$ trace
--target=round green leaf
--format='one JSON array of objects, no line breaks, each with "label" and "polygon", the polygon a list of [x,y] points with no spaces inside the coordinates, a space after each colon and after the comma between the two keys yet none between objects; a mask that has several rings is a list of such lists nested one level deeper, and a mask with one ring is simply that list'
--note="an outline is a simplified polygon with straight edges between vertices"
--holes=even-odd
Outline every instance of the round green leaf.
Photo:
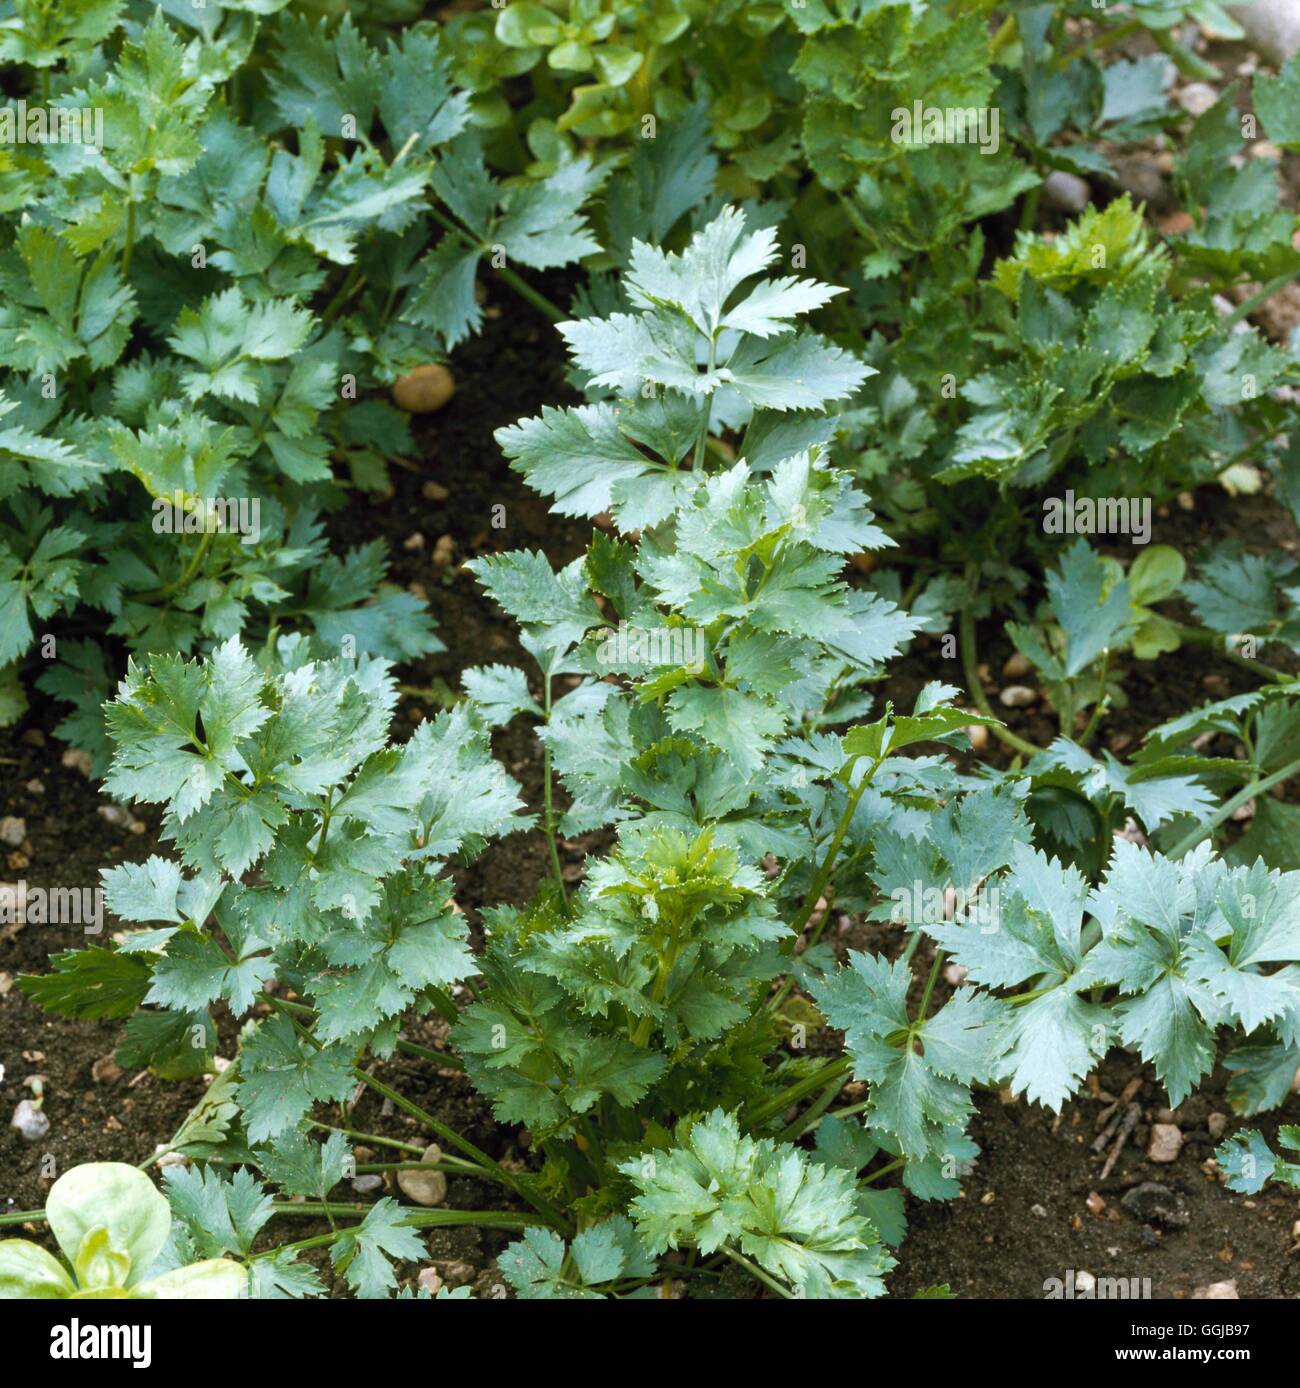
[{"label": "round green leaf", "polygon": [[1176,549],[1167,545],[1155,545],[1145,549],[1129,568],[1128,577],[1132,602],[1143,607],[1161,601],[1174,593],[1182,582],[1186,568],[1184,559]]},{"label": "round green leaf", "polygon": [[1182,643],[1178,626],[1158,614],[1140,609],[1146,616],[1130,641],[1134,656],[1141,660],[1153,660],[1160,654],[1178,649]]},{"label": "round green leaf", "polygon": [[236,1299],[248,1295],[248,1272],[243,1266],[229,1259],[217,1258],[175,1269],[139,1285],[134,1290],[136,1297],[163,1299]]},{"label": "round green leaf", "polygon": [[110,1247],[127,1258],[130,1270],[124,1284],[142,1275],[156,1259],[169,1233],[171,1218],[167,1200],[144,1173],[127,1164],[111,1163],[89,1163],[73,1168],[55,1182],[47,1199],[46,1216],[59,1246],[71,1261],[79,1258],[88,1235],[96,1229],[104,1230]]},{"label": "round green leaf", "polygon": [[0,1299],[57,1299],[71,1297],[76,1289],[71,1277],[50,1253],[27,1239],[0,1240]]},{"label": "round green leaf", "polygon": [[650,41],[658,46],[666,45],[682,35],[689,28],[690,22],[689,15],[682,13],[654,16],[649,21],[645,32]]},{"label": "round green leaf", "polygon": [[560,44],[548,54],[548,65],[554,69],[579,72],[589,71],[593,67],[594,61],[591,50],[584,44],[570,41]]},{"label": "round green leaf", "polygon": [[550,46],[559,42],[563,32],[562,25],[555,15],[540,4],[525,2],[508,6],[498,17],[495,32],[498,40],[512,48],[524,48],[538,46]]},{"label": "round green leaf", "polygon": [[622,45],[612,44],[596,50],[595,57],[598,68],[605,83],[610,86],[617,87],[624,85],[636,74],[642,64],[642,55],[634,49]]}]

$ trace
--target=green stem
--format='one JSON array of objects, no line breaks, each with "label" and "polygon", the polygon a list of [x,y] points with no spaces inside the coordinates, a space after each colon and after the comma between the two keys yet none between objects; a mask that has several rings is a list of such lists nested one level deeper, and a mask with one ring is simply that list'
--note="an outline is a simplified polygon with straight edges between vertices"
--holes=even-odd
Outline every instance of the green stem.
[{"label": "green stem", "polygon": [[1235,310],[1220,320],[1217,331],[1221,333],[1229,332],[1234,326],[1252,313],[1281,289],[1300,275],[1300,269],[1281,274],[1268,281],[1257,291],[1237,306]]},{"label": "green stem", "polygon": [[[801,935],[818,901],[822,899],[851,820],[864,793],[885,758],[876,759],[850,794],[831,843],[820,868],[809,888],[796,920],[792,924],[792,931],[796,937]],[[788,975],[777,992],[772,993],[756,1015],[776,1012],[795,986],[793,975]],[[821,921],[814,933],[811,943],[815,943],[830,915],[830,906],[828,902]]]},{"label": "green stem", "polygon": [[990,59],[996,59],[1015,43],[1019,35],[1017,19],[1014,15],[1008,15],[1004,19],[992,38],[989,51]]},{"label": "green stem", "polygon": [[1099,695],[1093,711],[1079,739],[1079,746],[1088,747],[1100,721],[1106,710],[1109,702],[1106,690],[1106,683],[1109,673],[1110,650],[1107,646],[1103,652],[1102,666],[1099,681]]},{"label": "green stem", "polygon": [[1136,18],[1130,18],[1113,29],[1098,36],[1091,37],[1085,42],[1076,46],[1061,56],[1058,65],[1058,70],[1062,69],[1079,57],[1090,54],[1119,42],[1141,26]]},{"label": "green stem", "polygon": [[724,1245],[720,1251],[727,1257],[741,1267],[753,1277],[765,1285],[783,1299],[794,1299],[789,1291],[753,1262],[728,1245]]},{"label": "green stem", "polygon": [[900,1157],[867,1176],[860,1178],[859,1185],[867,1185],[903,1167],[906,1161]]},{"label": "green stem", "polygon": [[134,180],[132,179],[128,192],[127,217],[121,267],[121,276],[124,281],[128,279],[130,268],[136,231],[136,208],[134,196]]},{"label": "green stem", "polygon": [[778,1136],[778,1140],[792,1142],[817,1123],[833,1101],[841,1086],[839,1078],[829,1084],[807,1110],[797,1116]]},{"label": "green stem", "polygon": [[160,588],[136,595],[136,600],[150,603],[159,601],[184,588],[196,574],[216,532],[205,529],[196,550],[180,576]]},{"label": "green stem", "polygon": [[[508,1171],[487,1154],[446,1124],[379,1080],[359,1066],[353,1066],[352,1073],[357,1080],[381,1095],[482,1167],[485,1175],[505,1185],[530,1204],[549,1222],[567,1235],[572,1233],[572,1226],[566,1217],[547,1201],[534,1193],[527,1181]],[[258,994],[259,998],[286,1015],[296,1033],[317,1049],[322,1045],[308,1028],[304,1027],[290,1012],[281,1008],[280,1000],[266,994]]]},{"label": "green stem", "polygon": [[563,312],[551,301],[530,285],[514,271],[504,266],[495,271],[503,281],[524,299],[550,319],[553,324],[565,321],[572,316]]},{"label": "green stem", "polygon": [[[402,1223],[405,1227],[420,1228],[468,1226],[500,1229],[518,1232],[544,1223],[539,1218],[522,1212],[438,1210],[407,1208]],[[327,1215],[349,1217],[361,1220],[372,1206],[362,1205],[345,1205],[322,1202],[275,1202],[273,1208],[276,1215],[321,1218]],[[296,1252],[328,1246],[339,1236],[336,1231],[276,1246],[252,1254],[248,1261],[252,1262],[272,1256],[281,1249]]]},{"label": "green stem", "polygon": [[355,265],[344,279],[339,288],[320,316],[319,326],[322,333],[338,317],[346,303],[365,285],[365,274]]},{"label": "green stem", "polygon": [[1202,81],[1213,82],[1221,77],[1220,71],[1212,64],[1202,59],[1175,38],[1170,30],[1153,29],[1147,31],[1157,46],[1168,55],[1182,74]]},{"label": "green stem", "polygon": [[491,1157],[439,1119],[406,1098],[360,1067],[354,1067],[353,1073],[356,1078],[428,1128],[446,1142],[459,1150],[533,1206],[546,1221],[568,1236],[572,1233],[572,1224],[559,1210],[533,1191],[529,1183],[502,1167]]},{"label": "green stem", "polygon": [[[1223,659],[1253,674],[1278,682],[1290,681],[1291,676],[1262,661],[1243,656],[1238,652],[1226,649],[1223,644],[1224,634],[1173,621],[1181,641],[1213,647],[1216,653]],[[1260,642],[1267,645],[1267,637]]]},{"label": "green stem", "polygon": [[[540,311],[553,323],[564,321],[571,316],[558,308],[554,303],[532,287],[515,272],[507,267],[494,267],[495,273],[524,299]],[[434,206],[431,214],[446,230],[460,238],[463,243],[486,252],[490,247],[453,219]]]},{"label": "green stem", "polygon": [[926,1019],[928,1009],[944,958],[944,950],[937,947],[935,954],[920,1003],[916,1014],[915,1025],[921,1025]]},{"label": "green stem", "polygon": [[[545,829],[553,873],[565,916],[571,915],[570,904],[558,852],[553,805],[553,785],[551,744],[548,737],[543,743],[544,809]],[[544,716],[549,728],[553,704],[552,677],[549,671],[544,673]]]},{"label": "green stem", "polygon": [[0,1212],[0,1227],[8,1227],[21,1225],[30,1222],[44,1223],[46,1218],[44,1210],[36,1210]]},{"label": "green stem", "polygon": [[[1009,1006],[1020,1006],[1025,1005],[1050,992],[1060,986],[1058,981],[1049,985],[1041,987],[1026,993],[1014,996],[1005,1000]],[[1080,946],[1081,953],[1086,952],[1083,945]]]},{"label": "green stem", "polygon": [[1267,776],[1253,780],[1227,801],[1215,812],[1176,844],[1167,855],[1170,859],[1178,859],[1195,847],[1221,824],[1228,820],[1235,811],[1250,800],[1265,793],[1273,787],[1300,773],[1300,758]]},{"label": "green stem", "polygon": [[[710,391],[699,438],[696,443],[692,461],[692,470],[699,470],[707,444],[711,422],[713,401],[713,392]],[[709,341],[707,364],[707,375],[711,377],[716,367],[716,336],[711,335]]]},{"label": "green stem", "polygon": [[[806,895],[798,916],[792,926],[795,935],[801,934],[816,907],[817,902],[822,899],[850,824],[860,801],[884,758],[876,759],[851,792],[824,860]],[[823,924],[829,912],[829,903],[823,918]]]},{"label": "green stem", "polygon": [[400,1038],[395,1046],[398,1052],[431,1061],[443,1067],[463,1071],[464,1063],[457,1055],[439,1051]]},{"label": "green stem", "polygon": [[760,1126],[793,1104],[833,1082],[838,1086],[850,1069],[850,1059],[841,1056],[810,1075],[806,1075],[776,1095],[766,1100],[749,1112],[747,1121],[750,1126]]},{"label": "green stem", "polygon": [[338,1132],[356,1142],[381,1146],[418,1155],[425,1151],[424,1147],[418,1144],[405,1143],[391,1138],[340,1127],[313,1120],[307,1120],[310,1126],[321,1131]]}]

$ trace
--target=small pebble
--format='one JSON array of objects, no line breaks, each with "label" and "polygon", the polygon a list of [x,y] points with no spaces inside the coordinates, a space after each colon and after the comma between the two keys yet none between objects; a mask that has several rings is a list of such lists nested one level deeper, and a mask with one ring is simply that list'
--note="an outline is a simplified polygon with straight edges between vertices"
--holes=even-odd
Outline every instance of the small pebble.
[{"label": "small pebble", "polygon": [[117,1065],[112,1055],[107,1055],[96,1060],[91,1067],[92,1079],[98,1083],[111,1083],[118,1079],[124,1073],[121,1067]]},{"label": "small pebble", "polygon": [[1192,1295],[1193,1299],[1209,1299],[1213,1300],[1226,1299],[1240,1299],[1235,1280],[1230,1280],[1212,1283],[1206,1286],[1196,1288]]},{"label": "small pebble", "polygon": [[422,484],[421,493],[426,500],[442,502],[448,499],[450,495],[449,488],[435,481],[430,480]]},{"label": "small pebble", "polygon": [[1157,226],[1162,234],[1168,236],[1184,236],[1195,227],[1194,219],[1183,209],[1178,209],[1158,219]]},{"label": "small pebble", "polygon": [[[397,1185],[407,1197],[419,1205],[430,1207],[442,1205],[447,1193],[447,1178],[443,1172],[431,1169],[427,1171],[415,1170],[402,1170],[397,1173]],[[432,1164],[442,1160],[442,1150],[438,1144],[429,1144],[419,1160]]]},{"label": "small pebble", "polygon": [[10,847],[16,848],[21,847],[27,837],[27,827],[24,819],[16,816],[6,816],[0,819],[0,842]]},{"label": "small pebble", "polygon": [[435,569],[443,569],[449,566],[454,560],[455,542],[451,534],[445,534],[436,541],[432,556],[432,562]]},{"label": "small pebble", "polygon": [[89,753],[79,748],[68,748],[62,754],[61,763],[63,767],[75,770],[84,776],[90,777],[93,763]]},{"label": "small pebble", "polygon": [[476,1275],[473,1266],[464,1260],[447,1260],[434,1262],[434,1268],[450,1286],[455,1287],[472,1284]]},{"label": "small pebble", "polygon": [[1038,695],[1036,691],[1026,686],[1020,685],[1010,685],[1003,688],[999,693],[999,700],[1004,707],[1009,708],[1028,707],[1038,703]]},{"label": "small pebble", "polygon": [[1156,1123],[1152,1125],[1147,1154],[1149,1160],[1156,1163],[1171,1163],[1177,1159],[1183,1144],[1183,1134],[1176,1125],[1168,1123]]},{"label": "small pebble", "polygon": [[30,1142],[38,1141],[49,1132],[50,1123],[42,1108],[31,1100],[24,1099],[17,1104],[12,1116],[10,1126],[18,1131],[23,1139]]},{"label": "small pebble", "polygon": [[1092,1215],[1099,1217],[1106,1211],[1106,1201],[1099,1193],[1092,1191],[1087,1195],[1085,1203],[1087,1208]]},{"label": "small pebble", "polygon": [[354,1177],[351,1182],[353,1189],[359,1194],[368,1194],[381,1188],[383,1183],[381,1175],[371,1173]]},{"label": "small pebble", "polygon": [[1191,1223],[1191,1217],[1184,1201],[1174,1190],[1157,1182],[1143,1182],[1129,1189],[1120,1200],[1121,1207],[1126,1214],[1146,1225],[1158,1225],[1169,1229],[1185,1228]]},{"label": "small pebble", "polygon": [[1005,662],[1002,668],[1003,676],[1012,679],[1022,678],[1030,673],[1033,668],[1032,663],[1026,656],[1019,652],[1014,652]]},{"label": "small pebble", "polygon": [[1175,98],[1184,111],[1197,118],[1216,104],[1218,96],[1213,87],[1204,82],[1194,82],[1186,85],[1175,93]]},{"label": "small pebble", "polygon": [[1206,1118],[1206,1128],[1212,1138],[1217,1141],[1222,1138],[1228,1125],[1229,1120],[1227,1116],[1219,1112],[1211,1112]]},{"label": "small pebble", "polygon": [[1122,830],[1116,832],[1113,836],[1116,840],[1123,840],[1141,846],[1146,845],[1146,837],[1135,820],[1130,817],[1126,817],[1125,824]]},{"label": "small pebble", "polygon": [[431,413],[443,408],[454,395],[455,383],[451,373],[445,365],[431,363],[418,366],[395,382],[392,388],[393,401],[399,408],[411,413]]},{"label": "small pebble", "polygon": [[1055,170],[1048,175],[1042,186],[1042,197],[1047,206],[1070,215],[1076,215],[1084,211],[1091,199],[1091,191],[1087,181],[1067,171]]}]

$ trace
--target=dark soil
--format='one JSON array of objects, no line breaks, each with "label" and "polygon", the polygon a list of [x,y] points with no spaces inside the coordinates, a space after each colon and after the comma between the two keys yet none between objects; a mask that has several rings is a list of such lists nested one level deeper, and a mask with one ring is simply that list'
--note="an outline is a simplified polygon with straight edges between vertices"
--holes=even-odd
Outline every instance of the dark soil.
[{"label": "dark soil", "polygon": [[[1223,1093],[1225,1076],[1219,1071],[1175,1113],[1186,1140],[1175,1162],[1157,1165],[1146,1158],[1149,1125],[1166,1096],[1138,1058],[1116,1050],[1095,1076],[1108,1098],[1086,1092],[1065,1106],[1059,1118],[1040,1107],[982,1094],[971,1133],[983,1151],[958,1201],[945,1205],[910,1201],[908,1234],[890,1290],[901,1296],[944,1281],[961,1296],[1040,1298],[1048,1294],[1047,1280],[1086,1270],[1098,1278],[1151,1279],[1140,1294],[1160,1299],[1189,1297],[1206,1285],[1233,1280],[1241,1298],[1294,1298],[1300,1295],[1300,1237],[1292,1230],[1300,1218],[1297,1195],[1266,1191],[1252,1198],[1230,1195],[1207,1164],[1218,1142],[1205,1127],[1210,1114],[1232,1117]],[[1131,1080],[1139,1078],[1143,1117],[1105,1180],[1100,1176],[1114,1141],[1100,1154],[1091,1150],[1102,1116]],[[1300,1097],[1293,1095],[1280,1110],[1244,1125],[1232,1120],[1227,1131],[1253,1125],[1272,1138],[1279,1123],[1300,1120]],[[1126,1194],[1147,1182],[1167,1188],[1163,1197],[1148,1193],[1135,1214],[1120,1205]],[[1166,1224],[1153,1212],[1173,1207],[1176,1217]]]},{"label": "dark soil", "polygon": [[[1105,1182],[1089,1145],[1107,1099],[1091,1093],[1070,1104],[1059,1119],[1041,1109],[982,1095],[973,1134],[984,1151],[958,1202],[909,1204],[910,1233],[891,1287],[899,1296],[944,1281],[962,1296],[1041,1297],[1045,1279],[1076,1269],[1102,1276],[1149,1277],[1155,1297],[1187,1296],[1199,1285],[1234,1278],[1242,1296],[1286,1297],[1300,1294],[1300,1259],[1291,1229],[1300,1211],[1294,1196],[1233,1197],[1202,1167],[1215,1145],[1204,1126],[1211,1113],[1228,1113],[1220,1073],[1178,1114],[1188,1141],[1172,1166],[1153,1167],[1144,1158],[1146,1125],[1163,1099],[1149,1074],[1142,1079],[1143,1121]],[[486,333],[456,352],[457,397],[442,412],[415,423],[424,459],[417,471],[394,467],[392,493],[357,503],[332,520],[336,549],[382,536],[391,546],[393,580],[428,594],[446,650],[399,672],[407,689],[397,714],[397,736],[445,703],[465,666],[496,661],[527,664],[510,624],[459,566],[477,553],[521,547],[544,549],[553,562],[566,563],[586,545],[587,526],[555,518],[506,466],[491,431],[568,396],[559,337],[532,309],[504,299],[491,309]],[[26,1076],[42,1075],[50,1132],[32,1145],[7,1126],[0,1134],[1,1196],[9,1210],[39,1207],[54,1175],[87,1159],[141,1162],[167,1141],[202,1091],[202,1082],[172,1083],[108,1066],[121,1026],[45,1016],[12,985],[16,973],[43,971],[48,953],[94,941],[77,928],[31,925],[0,934],[0,1107],[6,1117],[29,1092]],[[61,764],[62,745],[48,735],[62,713],[38,698],[24,722],[0,735],[4,783],[0,814],[24,817],[29,841],[10,854],[0,876],[39,885],[94,886],[100,868],[160,852],[156,818],[119,815],[78,769]],[[1251,686],[1249,674],[1195,648],[1128,671],[1129,709],[1104,725],[1112,746],[1205,699]],[[530,1159],[457,1073],[400,1055],[373,1068],[382,1079],[506,1163]],[[536,830],[495,844],[458,876],[457,899],[473,925],[485,904],[526,901],[548,869],[545,841]],[[1293,527],[1274,535],[1280,509],[1258,498],[1171,513],[1156,536],[1192,552],[1200,540],[1232,531],[1294,543]],[[450,1282],[473,1281],[478,1296],[504,1295],[493,1264],[509,1235],[467,1228],[431,1231],[425,1243]],[[904,708],[927,679],[962,683],[960,668],[922,641],[896,669],[885,692]],[[518,722],[495,737],[495,749],[532,804],[541,801],[540,760],[531,731]],[[1188,1214],[1186,1226],[1155,1229],[1119,1208],[1125,1190],[1144,1181],[1159,1181]],[[365,1090],[344,1125],[405,1141],[424,1141],[417,1122]],[[499,1189],[451,1176],[447,1204],[457,1209],[506,1206]],[[1098,1089],[1117,1096],[1143,1070],[1136,1058],[1116,1052],[1097,1076]],[[980,648],[992,694],[1010,647],[991,625]],[[846,922],[841,942],[891,949],[889,928]],[[1053,718],[1032,711],[1012,715],[1021,734],[1045,745],[1056,732]],[[408,1039],[439,1048],[446,1044],[444,1024],[429,1020],[407,1028]],[[577,879],[584,854],[602,843],[594,836],[565,846],[566,876]],[[1300,1121],[1300,1099],[1292,1098],[1280,1113],[1255,1124],[1272,1136],[1279,1121]],[[440,536],[451,535],[455,557],[439,569],[432,556]],[[752,1283],[726,1279],[723,1294],[752,1295]],[[233,1055],[234,1025],[222,1020],[222,1053]],[[325,1226],[295,1220],[294,1237],[307,1237]],[[1093,1191],[1106,1203],[1097,1215],[1084,1203]],[[988,758],[1005,764],[1005,748],[991,742]],[[563,303],[563,283],[545,286]],[[448,494],[433,500],[428,483]]]}]

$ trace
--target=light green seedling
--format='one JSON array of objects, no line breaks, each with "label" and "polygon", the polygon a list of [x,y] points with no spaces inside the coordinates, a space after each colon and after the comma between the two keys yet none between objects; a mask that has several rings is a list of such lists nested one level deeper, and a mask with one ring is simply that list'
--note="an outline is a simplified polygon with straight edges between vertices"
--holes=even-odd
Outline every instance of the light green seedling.
[{"label": "light green seedling", "polygon": [[72,1169],[54,1183],[46,1203],[46,1219],[71,1270],[39,1245],[24,1239],[0,1240],[0,1299],[232,1299],[247,1294],[247,1271],[234,1261],[220,1257],[181,1267],[144,1280],[167,1240],[171,1224],[169,1203],[142,1171],[122,1163],[87,1163]]},{"label": "light green seedling", "polygon": [[1131,641],[1133,653],[1139,660],[1152,660],[1161,653],[1178,649],[1181,642],[1178,625],[1152,610],[1154,604],[1172,596],[1182,583],[1187,568],[1181,554],[1171,546],[1158,544],[1145,549],[1130,567],[1127,575],[1132,606],[1132,619],[1138,624]]}]

